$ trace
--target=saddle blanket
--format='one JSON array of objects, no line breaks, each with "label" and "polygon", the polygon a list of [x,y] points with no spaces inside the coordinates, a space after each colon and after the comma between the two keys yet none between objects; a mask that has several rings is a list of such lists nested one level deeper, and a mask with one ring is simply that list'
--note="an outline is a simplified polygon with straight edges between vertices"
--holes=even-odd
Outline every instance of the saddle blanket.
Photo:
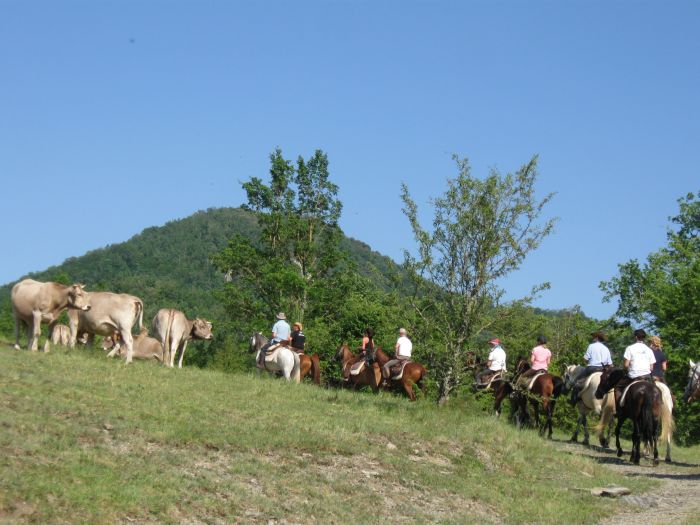
[{"label": "saddle blanket", "polygon": [[401,380],[406,365],[410,363],[410,359],[406,359],[394,365],[390,369],[390,376],[392,380]]},{"label": "saddle blanket", "polygon": [[265,361],[268,362],[275,360],[277,351],[282,345],[279,343],[273,345],[269,348],[267,350],[265,356]]},{"label": "saddle blanket", "polygon": [[626,395],[631,386],[632,386],[643,381],[647,381],[644,379],[640,379],[642,380],[638,380],[634,381],[627,386],[624,391],[620,399],[620,407],[623,407]]},{"label": "saddle blanket", "polygon": [[594,377],[599,377],[603,374],[599,370],[598,372],[594,372],[592,373],[587,377],[581,390],[582,391],[588,388],[591,382]]},{"label": "saddle blanket", "polygon": [[358,375],[361,373],[365,366],[365,361],[364,359],[360,361],[351,365],[350,372],[351,375]]},{"label": "saddle blanket", "polygon": [[500,379],[503,375],[504,371],[500,370],[488,376],[485,382],[476,383],[478,389],[480,387],[487,391],[493,382],[498,379]]},{"label": "saddle blanket", "polygon": [[532,378],[527,385],[527,389],[528,391],[532,390],[532,388],[535,382],[539,376],[548,372],[545,370],[538,370]]}]

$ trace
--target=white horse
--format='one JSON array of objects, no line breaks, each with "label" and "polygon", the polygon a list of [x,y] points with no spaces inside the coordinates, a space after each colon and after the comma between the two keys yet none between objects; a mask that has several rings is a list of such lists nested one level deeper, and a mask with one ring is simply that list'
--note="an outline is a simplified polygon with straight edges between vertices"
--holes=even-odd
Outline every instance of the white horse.
[{"label": "white horse", "polygon": [[689,359],[689,366],[688,383],[684,391],[683,400],[686,404],[700,398],[700,362],[696,363]]},{"label": "white horse", "polygon": [[[300,381],[300,359],[297,353],[284,346],[280,346],[276,351],[273,359],[265,362],[265,368],[272,376],[280,371],[287,381],[293,380],[298,384]],[[257,363],[264,345],[268,343],[268,339],[259,332],[257,332],[251,337],[250,344],[250,352],[256,352],[256,363]]]},{"label": "white horse", "polygon": [[[570,440],[577,443],[578,436],[581,426],[583,426],[584,432],[584,439],[582,443],[589,446],[589,431],[587,423],[587,417],[589,413],[593,412],[597,415],[601,415],[602,407],[608,397],[613,397],[608,394],[602,399],[595,398],[595,392],[598,387],[602,373],[600,372],[594,372],[586,379],[588,384],[579,392],[579,398],[576,405],[579,415],[576,428]],[[584,370],[583,366],[575,365],[571,365],[566,368],[564,376],[566,391],[570,391],[574,385],[574,379],[578,374]],[[607,438],[608,443],[612,428],[612,420],[610,420]],[[600,432],[601,445],[605,447],[607,446]]]}]

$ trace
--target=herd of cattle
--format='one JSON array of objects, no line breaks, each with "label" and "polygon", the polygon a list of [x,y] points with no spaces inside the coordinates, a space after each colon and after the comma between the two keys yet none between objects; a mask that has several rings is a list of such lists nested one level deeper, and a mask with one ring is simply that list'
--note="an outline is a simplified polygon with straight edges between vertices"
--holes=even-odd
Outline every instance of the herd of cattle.
[{"label": "herd of cattle", "polygon": [[[129,364],[133,358],[157,360],[172,368],[179,353],[178,367],[182,367],[185,350],[189,339],[212,339],[212,323],[202,318],[190,320],[180,311],[170,308],[160,309],[152,321],[153,338],[148,336],[148,331],[143,326],[144,305],[142,300],[132,295],[107,292],[87,292],[82,284],[65,285],[53,282],[40,282],[25,278],[12,288],[11,298],[15,330],[15,348],[20,349],[20,325],[26,328],[29,349],[37,352],[42,323],[48,324],[48,335],[43,351],[49,351],[51,343],[74,346],[79,339],[92,347],[96,334],[102,336],[111,348],[110,357],[123,355]],[[58,324],[59,316],[68,309],[69,326]],[[135,323],[141,332],[134,337],[131,332]]]}]

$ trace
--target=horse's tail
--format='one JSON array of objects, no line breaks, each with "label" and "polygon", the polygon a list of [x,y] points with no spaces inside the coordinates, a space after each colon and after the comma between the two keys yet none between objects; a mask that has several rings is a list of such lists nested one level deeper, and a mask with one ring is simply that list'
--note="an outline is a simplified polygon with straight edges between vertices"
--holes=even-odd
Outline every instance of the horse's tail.
[{"label": "horse's tail", "polygon": [[600,419],[594,430],[600,439],[603,435],[606,428],[615,414],[616,409],[615,402],[615,396],[613,391],[609,391],[604,397],[601,409]]},{"label": "horse's tail", "polygon": [[659,388],[662,394],[661,415],[661,441],[670,444],[673,433],[675,429],[675,424],[672,412],[672,400],[670,390],[666,387],[665,389]]},{"label": "horse's tail", "polygon": [[318,385],[320,385],[320,359],[318,354],[314,353],[311,357],[311,369],[313,382]]},{"label": "horse's tail", "polygon": [[653,409],[655,388],[644,388],[643,393],[643,400],[640,413],[641,431],[641,437],[646,446],[652,446],[656,437],[655,432],[654,416]]},{"label": "horse's tail", "polygon": [[168,317],[166,322],[166,326],[165,335],[163,339],[163,357],[165,366],[169,366],[173,359],[170,354],[171,336],[171,329],[173,321],[174,313],[174,309],[168,309]]},{"label": "horse's tail", "polygon": [[294,363],[293,368],[291,372],[291,377],[296,383],[300,383],[300,360],[299,356],[295,351],[289,350],[293,355]]}]

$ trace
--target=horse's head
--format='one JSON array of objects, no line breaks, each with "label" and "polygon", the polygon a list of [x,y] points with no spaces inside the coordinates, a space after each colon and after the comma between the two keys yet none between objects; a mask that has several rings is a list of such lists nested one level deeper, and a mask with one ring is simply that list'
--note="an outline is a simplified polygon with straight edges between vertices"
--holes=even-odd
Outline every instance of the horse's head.
[{"label": "horse's head", "polygon": [[688,383],[684,391],[683,400],[684,402],[689,403],[700,398],[700,362],[696,363],[689,359],[689,364]]},{"label": "horse's head", "polygon": [[342,361],[346,360],[346,356],[351,354],[349,347],[347,343],[342,343],[344,344],[340,345],[336,353],[336,359]]},{"label": "horse's head", "polygon": [[528,363],[526,358],[522,356],[519,356],[516,363],[515,370],[515,374],[517,375],[521,374],[530,368],[530,366]]},{"label": "horse's head", "polygon": [[616,384],[625,376],[626,372],[625,370],[620,368],[606,367],[603,371],[597,388],[594,395],[598,399],[602,399],[608,391],[615,387]]},{"label": "horse's head", "polygon": [[263,336],[261,332],[256,332],[250,337],[249,352],[252,353],[257,352],[269,341]]}]

